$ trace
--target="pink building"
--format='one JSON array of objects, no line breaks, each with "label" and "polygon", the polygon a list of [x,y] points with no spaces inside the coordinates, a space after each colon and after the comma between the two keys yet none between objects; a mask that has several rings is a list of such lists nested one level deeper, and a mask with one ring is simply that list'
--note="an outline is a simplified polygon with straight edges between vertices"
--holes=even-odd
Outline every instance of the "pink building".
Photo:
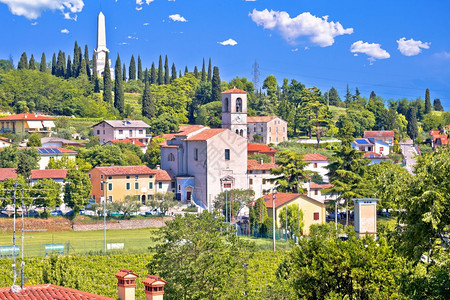
[{"label": "pink building", "polygon": [[143,144],[147,146],[150,136],[146,134],[146,129],[151,127],[144,122],[140,120],[106,120],[92,126],[94,132],[94,136],[100,136],[100,143],[105,143],[111,140],[125,140],[125,139],[138,141]]}]

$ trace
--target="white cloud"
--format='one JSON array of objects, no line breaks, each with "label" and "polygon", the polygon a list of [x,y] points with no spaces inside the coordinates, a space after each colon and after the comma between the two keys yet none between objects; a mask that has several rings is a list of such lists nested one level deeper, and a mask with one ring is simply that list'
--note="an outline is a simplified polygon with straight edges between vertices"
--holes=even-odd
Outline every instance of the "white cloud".
[{"label": "white cloud", "polygon": [[229,39],[221,42],[217,42],[220,44],[226,46],[234,46],[238,44],[236,41],[230,38]]},{"label": "white cloud", "polygon": [[370,64],[371,64],[377,59],[385,59],[390,58],[390,55],[386,50],[382,49],[380,44],[363,42],[361,40],[352,44],[350,51],[353,53],[357,54],[358,53],[362,53],[368,55],[369,57]]},{"label": "white cloud", "polygon": [[69,30],[65,28],[66,29],[62,29],[60,32],[64,34],[68,34],[69,32]]},{"label": "white cloud", "polygon": [[133,36],[129,35],[131,36],[127,36],[128,39],[132,39],[137,40],[140,38]]},{"label": "white cloud", "polygon": [[398,40],[397,41],[398,45],[398,49],[401,53],[402,54],[406,56],[413,56],[417,55],[422,52],[422,49],[429,49],[431,43],[413,40],[412,38],[408,40],[404,37]]},{"label": "white cloud", "polygon": [[310,12],[305,12],[292,19],[286,11],[270,11],[266,9],[262,11],[254,10],[249,15],[254,22],[258,25],[262,25],[265,29],[278,30],[283,38],[292,43],[298,38],[302,36],[308,36],[311,42],[321,47],[325,47],[333,45],[335,37],[346,34],[353,34],[353,28],[344,29],[342,25],[338,22],[328,22],[328,15],[321,18],[314,16]]},{"label": "white cloud", "polygon": [[37,22],[32,22],[31,25],[33,26],[35,26],[39,23]]},{"label": "white cloud", "polygon": [[147,26],[151,24],[147,22],[142,24],[144,25],[142,26]]},{"label": "white cloud", "polygon": [[435,53],[433,56],[440,59],[450,59],[450,52],[442,51],[444,52]]},{"label": "white cloud", "polygon": [[[136,5],[139,5],[136,8],[137,11],[139,11],[143,9],[142,4],[143,6],[144,2],[143,0],[136,0]],[[153,0],[145,0],[145,3],[148,5],[153,2],[155,1]]]},{"label": "white cloud", "polygon": [[[0,3],[6,4],[12,14],[25,17],[29,19],[36,19],[41,16],[42,12],[48,10],[60,10],[66,19],[66,14],[73,14],[81,12],[84,6],[83,0],[0,0]],[[71,20],[75,17],[70,17]]]},{"label": "white cloud", "polygon": [[187,22],[187,20],[179,14],[172,14],[174,15],[169,15],[169,17],[172,21],[179,22]]},{"label": "white cloud", "polygon": [[298,48],[295,48],[290,50],[293,52],[297,52],[298,50]]},{"label": "white cloud", "polygon": [[142,7],[136,7],[136,10],[139,11],[143,9]]},{"label": "white cloud", "polygon": [[128,43],[124,42],[122,42],[117,45],[128,45]]}]

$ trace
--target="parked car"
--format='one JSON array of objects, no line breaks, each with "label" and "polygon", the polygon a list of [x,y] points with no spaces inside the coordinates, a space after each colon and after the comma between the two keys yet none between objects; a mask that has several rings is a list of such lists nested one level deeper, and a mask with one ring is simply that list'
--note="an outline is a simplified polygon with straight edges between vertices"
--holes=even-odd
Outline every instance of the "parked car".
[{"label": "parked car", "polygon": [[89,210],[85,210],[84,213],[84,215],[95,216],[96,215],[95,211]]},{"label": "parked car", "polygon": [[34,210],[29,210],[25,215],[25,216],[30,217],[39,217],[40,213]]},{"label": "parked car", "polygon": [[160,215],[161,213],[159,209],[152,209],[154,210],[150,210],[145,213],[147,215]]},{"label": "parked car", "polygon": [[124,215],[124,213],[119,211],[112,211],[114,212],[110,212],[109,215],[112,216],[120,216]]},{"label": "parked car", "polygon": [[50,215],[53,216],[62,216],[63,214],[64,213],[60,210],[54,210],[50,212]]},{"label": "parked car", "polygon": [[385,217],[389,217],[390,215],[389,211],[382,211],[381,214],[381,216]]}]

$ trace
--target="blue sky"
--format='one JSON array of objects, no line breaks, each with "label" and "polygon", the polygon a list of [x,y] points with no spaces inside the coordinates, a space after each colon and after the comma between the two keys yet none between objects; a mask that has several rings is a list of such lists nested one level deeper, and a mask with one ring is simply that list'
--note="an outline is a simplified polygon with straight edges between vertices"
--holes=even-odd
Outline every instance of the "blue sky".
[{"label": "blue sky", "polygon": [[260,85],[266,76],[274,74],[281,86],[283,78],[295,79],[308,86],[316,86],[325,91],[333,85],[344,98],[347,82],[353,93],[356,86],[367,98],[372,90],[385,99],[391,99],[424,97],[426,87],[430,89],[431,99],[440,98],[446,110],[450,110],[450,30],[450,1],[348,1],[320,1],[287,0],[281,1],[203,0],[41,0],[0,0],[0,32],[2,39],[0,46],[0,58],[8,58],[11,54],[16,64],[22,52],[26,51],[29,57],[33,53],[39,62],[43,50],[50,61],[52,53],[60,49],[71,54],[75,40],[84,48],[85,43],[92,52],[96,45],[96,17],[101,9],[106,16],[107,44],[114,62],[118,52],[127,67],[132,54],[141,56],[144,67],[150,67],[153,60],[157,62],[159,55],[168,55],[170,61],[183,71],[186,64],[191,72],[195,65],[201,67],[202,59],[211,57],[213,64],[219,66],[222,80],[229,80],[236,76],[252,79],[252,64],[256,60],[260,67]]}]

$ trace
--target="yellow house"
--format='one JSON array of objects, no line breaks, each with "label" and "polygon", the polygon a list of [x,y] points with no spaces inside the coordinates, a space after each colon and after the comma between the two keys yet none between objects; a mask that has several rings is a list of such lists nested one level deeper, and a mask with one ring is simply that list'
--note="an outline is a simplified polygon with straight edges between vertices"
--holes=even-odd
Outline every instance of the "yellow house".
[{"label": "yellow house", "polygon": [[18,134],[33,133],[39,133],[43,135],[47,135],[50,134],[55,126],[54,122],[54,118],[42,116],[41,115],[26,113],[22,113],[20,114],[13,115],[0,118],[0,133],[10,132]]},{"label": "yellow house", "polygon": [[[327,221],[325,220],[326,214],[326,205],[319,201],[302,194],[288,193],[282,193],[280,192],[275,194],[275,208],[276,220],[279,221],[279,215],[282,209],[287,206],[293,204],[297,204],[303,213],[303,219],[304,225],[303,230],[303,234],[309,235],[309,229],[311,225],[316,224],[323,224]],[[273,214],[273,194],[269,194],[263,197],[267,208],[269,217],[272,218]]]}]

